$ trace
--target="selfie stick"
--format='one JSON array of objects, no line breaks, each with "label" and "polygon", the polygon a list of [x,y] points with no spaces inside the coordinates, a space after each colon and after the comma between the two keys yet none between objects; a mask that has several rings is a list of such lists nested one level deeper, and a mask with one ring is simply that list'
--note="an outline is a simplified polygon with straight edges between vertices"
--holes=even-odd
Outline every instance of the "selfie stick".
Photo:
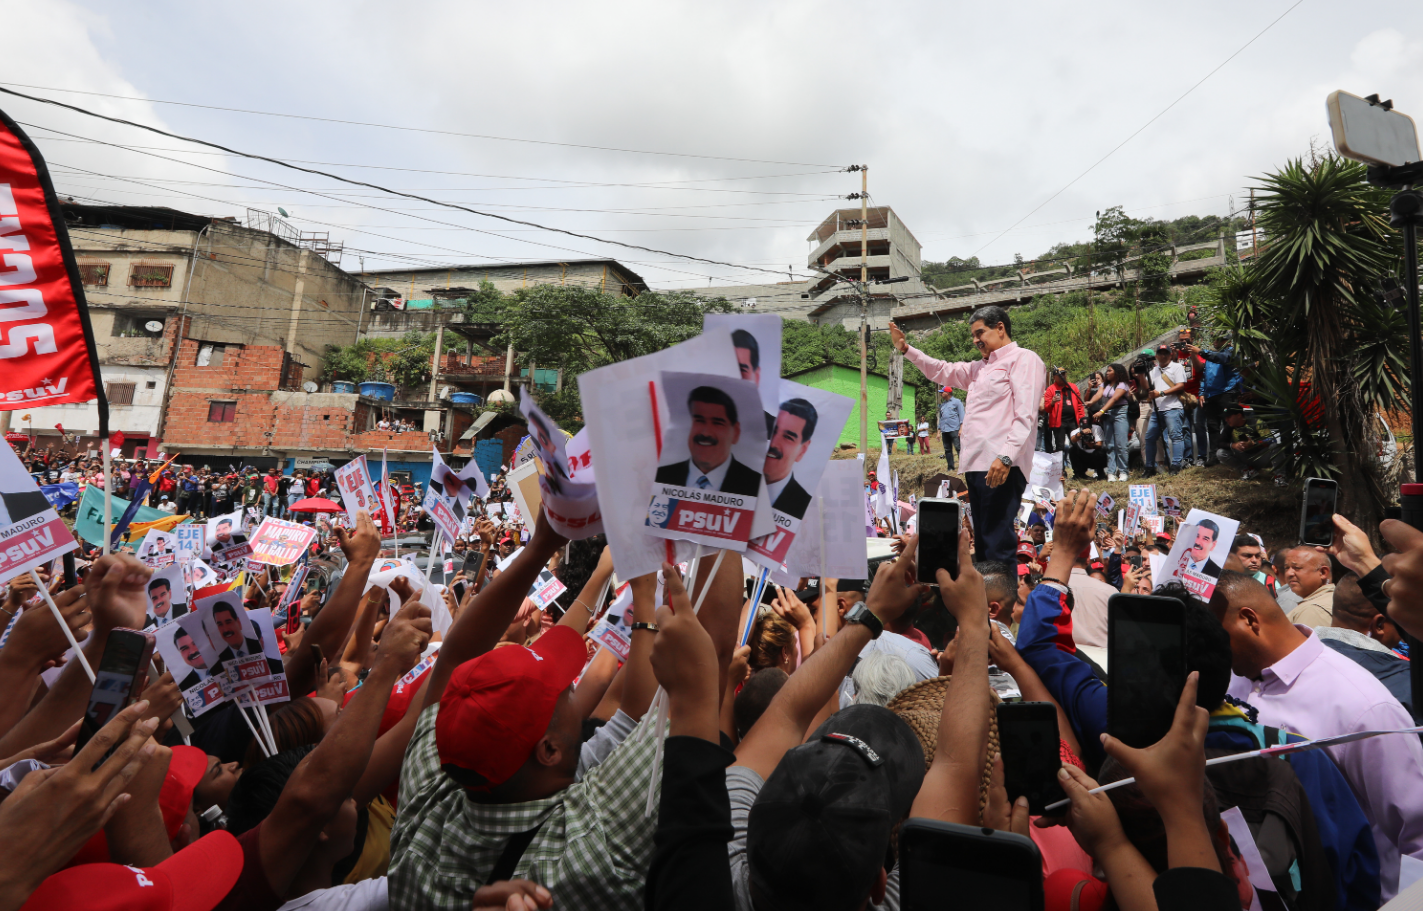
[{"label": "selfie stick", "polygon": [[[1390,201],[1390,225],[1401,229],[1404,251],[1404,285],[1410,354],[1410,376],[1418,377],[1423,369],[1423,338],[1420,333],[1419,277],[1417,247],[1419,226],[1423,224],[1423,192],[1412,188],[1423,183],[1423,161],[1394,167],[1371,164],[1367,170],[1368,183],[1398,190]],[[1401,485],[1402,520],[1416,529],[1423,529],[1423,483],[1415,483],[1423,480],[1423,453],[1414,441],[1414,483]],[[1413,704],[1418,705],[1423,697],[1423,662],[1417,662],[1417,666],[1410,666],[1410,679]],[[1423,427],[1423,399],[1414,388],[1411,397],[1411,418],[1413,428]],[[1423,652],[1418,635],[1422,630],[1403,630],[1411,655]]]},{"label": "selfie stick", "polygon": [[96,676],[85,655],[46,586],[39,577],[33,566],[29,572],[55,619],[71,646],[78,660],[93,685],[96,681]]},{"label": "selfie stick", "polygon": [[[1205,766],[1211,766],[1256,757],[1272,757],[1340,745],[1389,734],[1423,734],[1423,726],[1399,729],[1362,731],[1311,740],[1285,744],[1207,759]],[[1136,777],[1129,777],[1088,790],[1088,794],[1096,794],[1134,783]],[[1071,799],[1063,799],[1047,806],[1048,811],[1067,806],[1071,803]]]}]

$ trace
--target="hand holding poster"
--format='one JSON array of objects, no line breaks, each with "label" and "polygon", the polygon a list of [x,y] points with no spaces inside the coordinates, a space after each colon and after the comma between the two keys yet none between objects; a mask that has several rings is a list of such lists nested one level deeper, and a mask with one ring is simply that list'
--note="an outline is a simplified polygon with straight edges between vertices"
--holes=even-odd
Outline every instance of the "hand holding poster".
[{"label": "hand holding poster", "polygon": [[250,542],[251,552],[250,560],[259,563],[281,566],[296,562],[309,548],[316,536],[316,529],[300,524],[269,517],[263,520]]},{"label": "hand holding poster", "polygon": [[375,517],[378,510],[376,494],[369,475],[366,460],[366,455],[362,454],[334,471],[344,508],[352,526],[356,524],[356,516],[359,511],[364,511]]},{"label": "hand holding poster", "polygon": [[645,521],[647,533],[658,537],[675,538],[742,551],[749,539],[766,455],[765,423],[755,385],[747,381],[706,374],[663,373],[662,381],[669,421],[663,432],[661,453]]}]

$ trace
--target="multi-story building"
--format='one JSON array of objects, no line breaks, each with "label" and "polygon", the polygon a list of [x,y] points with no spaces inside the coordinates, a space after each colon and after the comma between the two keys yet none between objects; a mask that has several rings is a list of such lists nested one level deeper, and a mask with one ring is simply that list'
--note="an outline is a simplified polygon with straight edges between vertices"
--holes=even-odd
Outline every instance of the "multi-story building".
[{"label": "multi-story building", "polygon": [[[839,209],[826,218],[806,239],[811,247],[807,259],[807,267],[854,281],[861,279],[862,240],[868,234],[867,259],[870,298],[868,310],[871,329],[886,329],[895,305],[900,301],[934,295],[923,283],[921,275],[921,245],[889,206],[869,207],[867,212],[868,230],[861,223],[862,214],[859,208]],[[822,325],[838,323],[853,331],[859,330],[862,303],[854,288],[830,275],[822,274],[809,283],[801,301],[809,305],[804,314],[809,321]],[[873,284],[886,279],[906,279],[899,283],[880,285]]]}]

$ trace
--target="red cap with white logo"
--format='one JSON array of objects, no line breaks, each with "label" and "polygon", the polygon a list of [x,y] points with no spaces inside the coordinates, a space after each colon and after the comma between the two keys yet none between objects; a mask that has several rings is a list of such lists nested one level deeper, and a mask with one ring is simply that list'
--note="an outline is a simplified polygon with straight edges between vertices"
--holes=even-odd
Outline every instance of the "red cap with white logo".
[{"label": "red cap with white logo", "polygon": [[21,911],[183,911],[210,911],[227,896],[237,882],[242,870],[244,860],[242,846],[231,834],[220,830],[208,834],[154,867],[142,869],[109,863],[86,864],[65,869],[45,879],[22,907]]}]

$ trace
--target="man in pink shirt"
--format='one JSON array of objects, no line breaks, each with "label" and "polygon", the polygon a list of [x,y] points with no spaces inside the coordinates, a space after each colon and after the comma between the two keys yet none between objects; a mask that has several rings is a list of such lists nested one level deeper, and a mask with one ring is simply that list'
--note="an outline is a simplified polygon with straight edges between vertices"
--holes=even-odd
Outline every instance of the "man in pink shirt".
[{"label": "man in pink shirt", "polygon": [[969,319],[973,343],[985,357],[979,361],[950,363],[934,359],[909,345],[901,328],[890,323],[891,341],[928,378],[940,386],[964,387],[967,391],[965,418],[960,431],[962,472],[967,483],[979,559],[1014,563],[1018,540],[1012,525],[1032,464],[1039,404],[1044,396],[1045,366],[1037,355],[1011,341],[1011,320],[1005,308],[987,305],[974,311]]},{"label": "man in pink shirt", "polygon": [[[1209,605],[1230,636],[1233,674],[1227,694],[1258,709],[1259,722],[1314,739],[1364,731],[1412,728],[1413,718],[1370,672],[1324,644],[1311,628],[1292,624],[1264,585],[1244,573],[1224,571]],[[1385,902],[1398,892],[1401,854],[1423,859],[1423,747],[1415,734],[1382,735],[1324,748],[1350,785],[1372,828],[1380,864],[1380,889]]]}]

